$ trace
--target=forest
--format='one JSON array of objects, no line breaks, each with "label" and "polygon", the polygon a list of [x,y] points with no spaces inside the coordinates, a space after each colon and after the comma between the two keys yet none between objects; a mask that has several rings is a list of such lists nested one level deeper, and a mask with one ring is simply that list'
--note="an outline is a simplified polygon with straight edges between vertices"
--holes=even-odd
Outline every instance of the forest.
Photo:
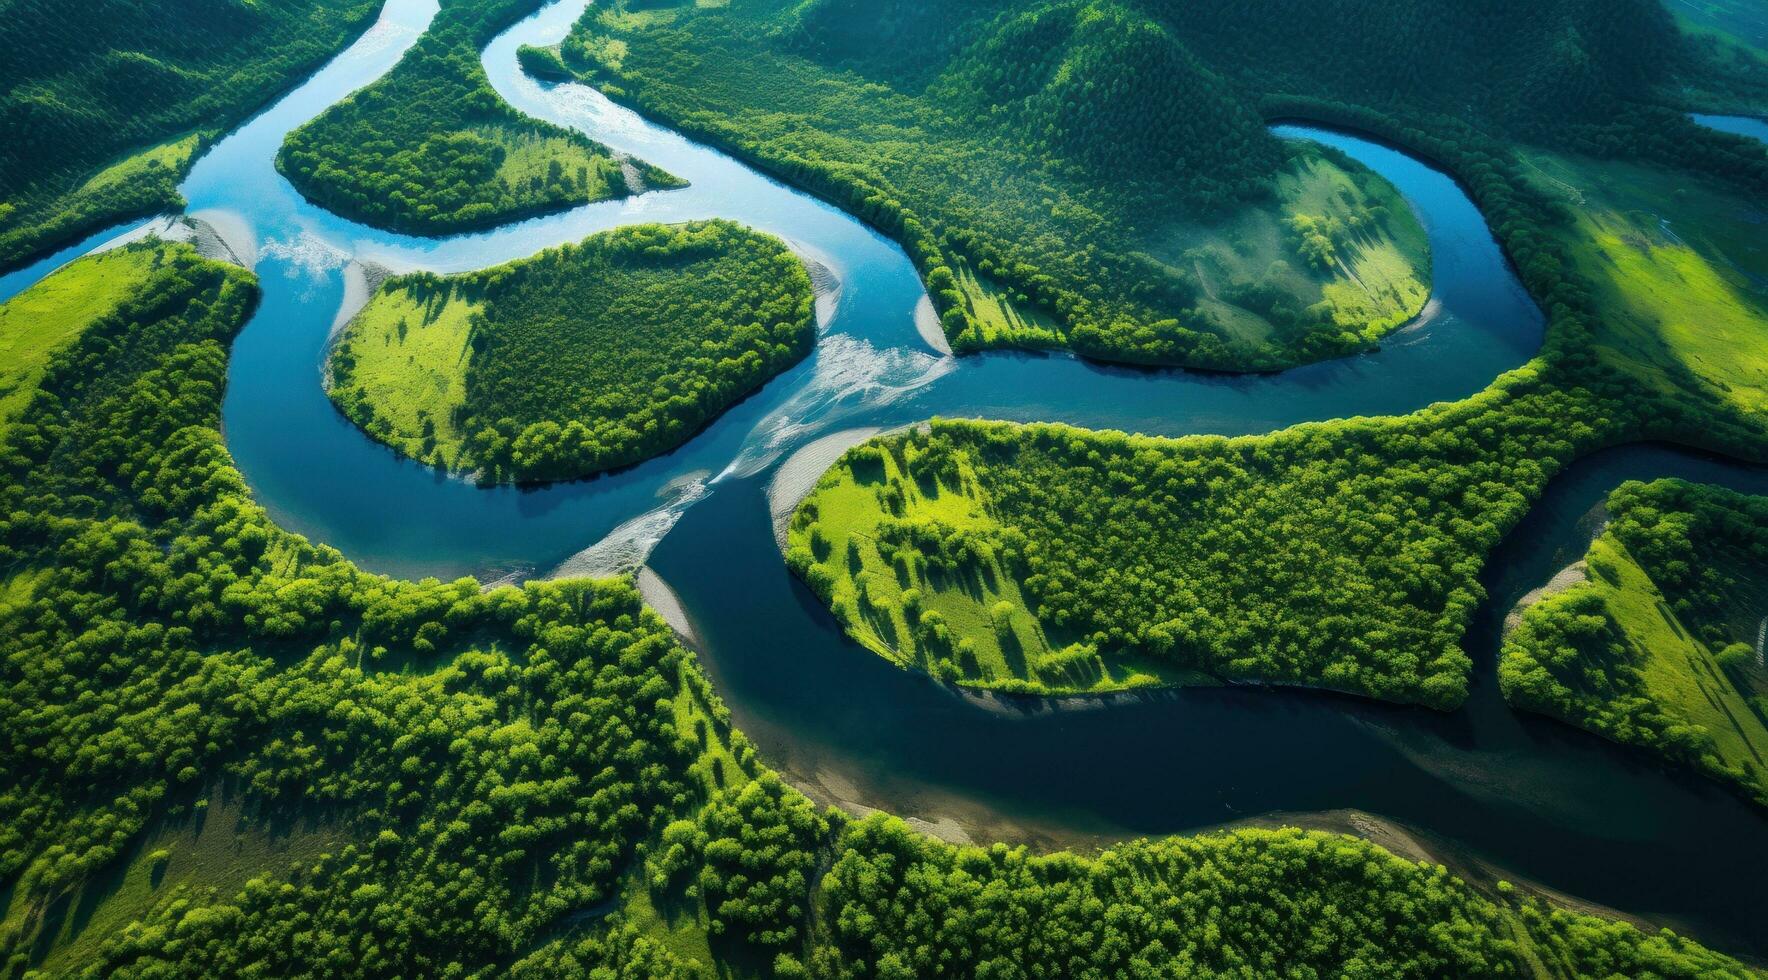
[{"label": "forest", "polygon": [[1745,496],[1711,486],[1666,480],[1623,484],[1606,500],[1609,524],[1584,557],[1583,579],[1528,606],[1506,640],[1498,671],[1506,698],[1517,706],[1544,713],[1703,772],[1768,806],[1768,773],[1761,759],[1768,746],[1768,681],[1757,651],[1763,598],[1768,595],[1768,498]]},{"label": "forest", "polygon": [[[856,821],[816,807],[767,772],[685,650],[625,580],[547,582],[482,590],[477,582],[401,582],[360,572],[336,552],[279,529],[252,499],[218,432],[228,344],[256,302],[251,275],[170,244],[133,245],[155,274],[55,351],[25,411],[1,443],[0,731],[0,972],[91,976],[700,975],[714,965],[698,949],[750,975],[884,977],[1298,974],[1746,976],[1743,965],[1680,937],[1556,909],[1508,883],[1481,892],[1437,865],[1407,861],[1352,838],[1299,831],[1243,831],[1124,845],[1093,858],[942,844],[882,815]],[[188,867],[218,832],[271,841],[263,866],[208,878]]]},{"label": "forest", "polygon": [[0,198],[0,270],[114,222],[183,205],[176,189],[197,145],[227,129],[331,56],[371,21],[381,5],[373,0],[285,0],[246,4],[223,0],[203,0],[151,6],[125,0],[102,0],[74,5],[47,0],[4,0],[0,16],[7,26],[7,41],[0,54]]},{"label": "forest", "polygon": [[[899,240],[920,268],[953,348],[1061,346],[1101,359],[1239,370],[1268,369],[1364,350],[1423,306],[1429,275],[1422,231],[1393,188],[1348,159],[1270,135],[1253,99],[1199,62],[1166,28],[1126,3],[1037,3],[994,17],[1001,5],[806,4],[750,2],[700,10],[677,4],[587,15],[555,58],[615,96],[838,203]],[[1342,263],[1309,246],[1311,238],[1344,251]],[[1344,290],[1369,294],[1362,304],[1334,300]],[[1370,281],[1377,255],[1389,271]]]},{"label": "forest", "polygon": [[725,409],[807,355],[815,342],[812,288],[803,266],[783,243],[725,220],[673,225],[631,225],[481,272],[445,277],[422,273],[390,279],[340,336],[330,356],[330,395],[340,410],[370,434],[405,454],[453,471],[477,473],[481,483],[536,483],[581,477],[641,461],[682,444]]},{"label": "forest", "polygon": [[[1483,592],[1477,580],[1484,557],[1555,473],[1579,454],[1617,438],[1628,420],[1621,399],[1598,403],[1557,390],[1537,368],[1523,368],[1474,399],[1400,418],[1312,423],[1265,436],[1162,439],[1044,425],[944,420],[852,451],[799,508],[789,561],[853,629],[877,608],[879,578],[963,582],[996,562],[1024,603],[1003,614],[1036,622],[1043,633],[1082,644],[1027,663],[1033,674],[987,685],[1019,689],[1063,688],[1068,658],[1084,651],[1109,663],[1135,656],[1229,680],[1316,686],[1447,709],[1465,699],[1471,664],[1459,643]],[[908,608],[905,593],[882,615],[943,661],[962,661],[965,630],[943,640]],[[899,512],[911,479],[917,492],[944,501],[964,495],[981,518],[968,525],[946,519],[951,509]],[[825,524],[822,498],[850,481],[872,485],[866,503]],[[880,480],[879,452],[891,456],[891,478]],[[858,576],[867,575],[871,598],[862,598]]]},{"label": "forest", "polygon": [[331,211],[374,226],[407,233],[436,235],[482,228],[652,187],[680,186],[678,180],[647,164],[634,162],[641,187],[630,186],[618,158],[581,133],[527,117],[506,104],[490,87],[480,62],[480,50],[501,30],[536,7],[534,0],[445,0],[430,27],[392,71],[290,134],[279,151],[276,166],[304,196]]},{"label": "forest", "polygon": [[[747,0],[713,7],[670,3],[590,10],[560,52],[564,63],[611,95],[841,205],[900,241],[921,270],[954,348],[1064,346],[1096,359],[1234,370],[1266,370],[1368,349],[1381,334],[1319,317],[1316,299],[1281,298],[1285,276],[1250,275],[1224,291],[1196,253],[1199,240],[1244,238],[1243,216],[1291,209],[1279,186],[1306,148],[1284,147],[1263,129],[1299,97],[1353,105],[1434,129],[1444,115],[1494,134],[1609,156],[1643,144],[1659,162],[1723,161],[1761,175],[1761,159],[1662,106],[1660,94],[1708,65],[1653,0],[1613,5],[1567,0],[1543,4],[1495,0],[1465,5],[1266,2],[1174,5],[1152,0],[1011,4],[990,0],[932,6],[907,2]],[[1288,263],[1305,270],[1308,256],[1298,249]]]},{"label": "forest", "polygon": [[[1388,185],[1335,154],[1272,137],[1267,124],[1298,118],[1391,142],[1453,174],[1475,201],[1549,323],[1541,354],[1476,396],[1398,417],[1321,421],[1261,436],[1158,438],[1060,425],[933,419],[848,451],[792,516],[785,561],[858,642],[944,681],[1048,695],[1192,683],[1292,683],[1447,710],[1468,697],[1472,665],[1462,647],[1490,554],[1567,464],[1600,448],[1653,439],[1768,460],[1768,255],[1758,247],[1768,152],[1683,116],[1721,103],[1768,111],[1768,83],[1737,33],[1737,0],[1698,0],[1699,35],[1652,0],[951,0],[627,0],[592,11],[559,50],[525,48],[523,65],[552,80],[573,75],[842,206],[904,245],[958,349],[1061,346],[1094,359],[1247,370],[1365,351],[1411,312],[1430,279],[1420,229]],[[644,602],[632,577],[506,583],[390,579],[279,525],[234,463],[221,427],[231,345],[261,300],[253,272],[151,239],[72,262],[0,306],[0,980],[30,976],[1005,977],[1332,976],[1747,977],[1758,971],[1679,933],[1566,906],[1544,887],[1409,858],[1345,834],[1238,828],[1074,852],[941,841],[888,814],[823,809],[768,767],[681,638]],[[399,451],[491,482],[565,480],[664,452],[811,350],[810,278],[780,240],[717,221],[622,229],[489,270],[393,278],[335,347],[327,378],[341,411]],[[121,215],[177,205],[176,178],[210,140],[362,28],[373,6],[304,0],[60,6],[0,0],[13,28],[0,61],[0,172],[0,265]],[[1511,701],[1694,768],[1761,802],[1762,672],[1743,646],[1760,607],[1768,502],[1673,481],[1617,489],[1579,585],[1529,606],[1508,638],[1499,677]],[[534,0],[443,0],[435,25],[394,71],[289,138],[278,165],[313,201],[379,227],[432,235],[477,228],[675,179],[509,108],[487,86],[478,51]],[[1376,267],[1392,271],[1381,300],[1329,302]]]},{"label": "forest", "polygon": [[[1273,115],[1308,118],[1382,136],[1442,163],[1462,179],[1551,323],[1541,356],[1474,398],[1401,417],[1320,422],[1257,437],[1159,439],[1049,425],[951,420],[881,439],[850,452],[799,508],[787,560],[859,641],[888,657],[953,681],[1012,690],[1057,692],[1185,681],[1184,671],[1232,681],[1297,684],[1451,709],[1466,697],[1470,664],[1459,642],[1484,592],[1477,577],[1487,555],[1559,470],[1579,456],[1618,442],[1657,438],[1761,457],[1768,346],[1759,342],[1768,312],[1725,268],[1767,272],[1746,235],[1715,220],[1768,185],[1756,168],[1730,166],[1729,150],[1701,163],[1641,167],[1620,175],[1644,187],[1684,186],[1671,200],[1691,237],[1648,246],[1680,272],[1638,280],[1613,276],[1617,258],[1639,254],[1637,235],[1603,261],[1604,238],[1579,233],[1630,186],[1607,174],[1580,206],[1504,143],[1461,123],[1432,132],[1373,110],[1314,99],[1269,100]],[[992,605],[957,622],[922,623],[907,599],[934,606],[981,576]],[[1006,625],[1030,652],[999,669],[981,669]],[[982,519],[970,528],[949,519],[955,496]],[[1662,315],[1680,304],[1710,303],[1713,316]],[[868,484],[872,498],[854,505],[851,487]],[[937,509],[912,507],[916,495],[941,499]],[[1163,679],[1149,662],[1176,671]]]}]

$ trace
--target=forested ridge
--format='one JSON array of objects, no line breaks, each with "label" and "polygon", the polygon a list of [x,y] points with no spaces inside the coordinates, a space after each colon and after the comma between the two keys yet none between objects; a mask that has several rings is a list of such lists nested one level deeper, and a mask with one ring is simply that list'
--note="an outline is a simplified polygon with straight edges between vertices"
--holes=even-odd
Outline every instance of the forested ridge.
[{"label": "forested ridge", "polygon": [[[500,31],[537,7],[535,0],[446,0],[426,32],[389,73],[289,134],[277,156],[277,167],[306,197],[334,212],[379,227],[416,234],[439,234],[471,230],[633,192],[611,152],[578,132],[528,117],[508,106],[489,85],[480,62],[481,49]],[[680,182],[647,164],[636,165],[648,186],[674,186]]]},{"label": "forested ridge", "polygon": [[[106,224],[182,204],[175,188],[196,148],[317,67],[371,20],[380,5],[374,0],[205,0],[153,5],[123,0],[70,4],[47,0],[8,0],[0,5],[0,18],[8,27],[0,51],[0,195],[0,269]],[[175,149],[154,149],[190,137]]]},{"label": "forested ridge", "polygon": [[[1040,3],[1004,11],[1000,4],[786,4],[753,0],[706,10],[675,4],[587,14],[559,57],[605,90],[833,200],[900,240],[922,271],[947,335],[960,351],[990,346],[1064,346],[1104,359],[1246,370],[1278,367],[1363,350],[1394,322],[1339,321],[1320,303],[1322,283],[1354,281],[1333,268],[1313,268],[1296,242],[1270,243],[1298,205],[1280,192],[1280,182],[1319,163],[1319,151],[1272,137],[1249,95],[1201,62],[1164,26],[1128,2]],[[1405,233],[1411,214],[1391,201],[1340,202],[1344,224],[1375,244]],[[1209,247],[1225,242],[1261,264],[1217,283]]]},{"label": "forested ridge", "polygon": [[[639,461],[680,445],[726,408],[808,354],[816,337],[809,275],[782,242],[722,220],[673,226],[637,225],[597,234],[581,242],[481,272],[445,277],[422,273],[391,280],[339,340],[331,356],[331,397],[343,412],[372,435],[418,458],[464,472],[477,471],[484,482],[539,482],[579,477]],[[404,342],[412,333],[435,330],[451,304],[470,304],[457,362],[413,365]],[[399,371],[438,370],[465,374],[446,398],[397,378]]]},{"label": "forested ridge", "polygon": [[[1226,311],[1181,230],[1272,205],[1274,179],[1285,170],[1284,154],[1262,125],[1298,96],[1372,108],[1417,128],[1447,115],[1503,138],[1525,138],[1596,154],[1643,153],[1661,162],[1725,168],[1761,187],[1768,178],[1759,149],[1684,119],[1670,90],[1699,59],[1659,6],[1647,0],[1610,5],[1568,0],[1545,3],[1211,3],[1179,7],[1154,0],[1010,3],[994,0],[938,5],[891,2],[736,0],[708,10],[674,2],[589,11],[561,52],[564,63],[607,91],[842,205],[901,241],[921,270],[954,348],[1059,345],[1102,359],[1240,370],[1280,367],[1368,348],[1369,336],[1274,306],[1262,280],[1238,285]],[[1247,313],[1276,329],[1247,331]],[[1019,308],[997,323],[996,301]]]},{"label": "forested ridge", "polygon": [[1623,484],[1607,499],[1608,526],[1585,557],[1585,580],[1529,606],[1506,641],[1498,671],[1506,699],[1701,771],[1768,806],[1768,770],[1760,756],[1768,747],[1768,684],[1757,655],[1761,601],[1768,589],[1768,499],[1677,480]]},{"label": "forested ridge", "polygon": [[[940,844],[883,815],[856,822],[817,809],[764,770],[687,653],[624,581],[534,583],[484,592],[475,581],[403,583],[359,572],[336,553],[279,530],[252,500],[217,431],[228,343],[256,300],[248,273],[150,242],[160,268],[150,284],[59,352],[0,454],[0,558],[7,572],[0,607],[0,882],[0,972],[95,976],[227,975],[704,975],[714,964],[685,952],[679,930],[700,935],[699,948],[753,976],[1098,976],[1379,970],[1390,975],[1744,975],[1743,966],[1680,938],[1554,910],[1506,886],[1482,894],[1435,865],[1409,863],[1355,839],[1297,831],[1250,831],[1127,845],[1092,859]],[[192,858],[178,847],[140,853],[152,827],[202,826],[219,791],[248,835],[322,826],[334,843],[318,856],[263,867],[235,886],[165,885],[135,913],[72,946],[54,941],[73,906],[104,910],[106,868],[144,863],[162,872]],[[686,910],[685,926],[659,928],[656,908]]]}]

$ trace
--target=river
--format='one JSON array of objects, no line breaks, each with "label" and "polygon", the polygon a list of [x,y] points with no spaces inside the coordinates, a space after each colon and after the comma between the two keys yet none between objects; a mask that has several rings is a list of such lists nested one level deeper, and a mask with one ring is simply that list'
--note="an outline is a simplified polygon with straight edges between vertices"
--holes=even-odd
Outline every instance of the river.
[{"label": "river", "polygon": [[[1290,690],[1196,689],[1076,703],[966,696],[894,667],[846,640],[821,603],[786,571],[774,544],[766,490],[782,458],[838,430],[898,426],[936,415],[1055,421],[1156,434],[1263,432],[1311,419],[1404,412],[1473,394],[1538,349],[1544,320],[1507,265],[1476,208],[1450,178],[1402,152],[1345,134],[1285,125],[1278,134],[1335,145],[1393,182],[1418,211],[1433,248],[1433,297],[1425,315],[1385,340],[1379,352],[1270,375],[1234,377],[1101,366],[1063,355],[997,353],[954,359],[928,346],[914,326],[924,289],[902,249],[844,213],[615,105],[586,86],[540,84],[517,70],[516,47],[562,39],[586,0],[562,0],[514,26],[486,48],[483,63],[495,89],[521,111],[571,127],[690,180],[690,187],[590,205],[476,234],[434,240],[380,232],[308,205],[273,169],[285,133],[388,70],[436,14],[435,0],[390,0],[378,23],[319,73],[211,148],[182,185],[192,215],[212,222],[256,268],[264,301],[234,344],[223,422],[228,445],[257,498],[282,525],[334,546],[367,569],[408,577],[616,570],[644,561],[676,590],[719,691],[766,760],[823,796],[1010,838],[1057,843],[1189,831],[1250,818],[1355,810],[1381,815],[1474,862],[1487,862],[1572,895],[1672,924],[1737,952],[1767,955],[1768,820],[1723,791],[1558,724],[1514,715],[1499,699],[1493,669],[1502,610],[1588,542],[1583,515],[1622,478],[1678,474],[1768,493],[1761,472],[1650,446],[1610,451],[1574,465],[1501,548],[1488,570],[1489,601],[1467,642],[1479,671],[1470,705],[1452,715]],[[723,415],[682,449],[615,475],[537,490],[477,487],[397,457],[338,415],[320,388],[322,362],[332,326],[361,299],[355,263],[446,272],[482,268],[623,224],[718,216],[778,235],[835,273],[840,288],[822,305],[817,352]],[[0,300],[123,230],[114,228],[0,280]]]}]

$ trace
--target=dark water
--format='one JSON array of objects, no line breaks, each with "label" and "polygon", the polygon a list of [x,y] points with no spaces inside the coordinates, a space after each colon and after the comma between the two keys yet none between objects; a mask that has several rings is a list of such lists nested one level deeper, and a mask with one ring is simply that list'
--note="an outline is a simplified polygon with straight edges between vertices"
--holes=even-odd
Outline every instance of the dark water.
[{"label": "dark water", "polygon": [[1480,611],[1466,645],[1478,664],[1473,696],[1465,709],[1449,715],[1332,695],[1260,689],[1194,689],[1115,699],[1102,708],[1051,711],[1038,699],[1000,698],[987,710],[918,674],[901,671],[849,641],[810,591],[780,566],[705,560],[706,554],[741,555],[772,540],[761,489],[753,481],[724,490],[690,510],[652,556],[651,566],[675,588],[700,634],[717,687],[765,758],[802,775],[832,770],[857,786],[859,799],[900,812],[938,816],[956,796],[1024,825],[1121,836],[1189,831],[1264,813],[1359,808],[1448,839],[1475,856],[1556,889],[1634,913],[1655,916],[1735,951],[1768,952],[1761,923],[1768,920],[1768,823],[1753,808],[1701,780],[1666,773],[1642,757],[1556,723],[1513,714],[1500,700],[1494,670],[1501,619],[1515,599],[1582,554],[1590,538],[1582,517],[1620,481],[1674,475],[1768,494],[1768,472],[1660,447],[1631,447],[1591,456],[1563,474],[1494,556],[1486,583],[1493,598]]},{"label": "dark water", "polygon": [[[501,94],[523,111],[570,126],[691,180],[692,187],[574,209],[475,235],[428,240],[370,230],[306,204],[273,170],[273,154],[286,132],[387,70],[435,14],[435,0],[390,0],[379,25],[319,74],[209,151],[183,186],[192,212],[230,230],[233,248],[255,258],[264,304],[236,342],[223,418],[229,446],[258,498],[283,525],[335,546],[367,568],[403,576],[626,568],[645,560],[675,588],[701,635],[704,660],[739,721],[772,763],[847,787],[846,798],[907,814],[987,813],[997,826],[1114,836],[1185,831],[1261,814],[1355,808],[1391,818],[1549,886],[1634,913],[1662,916],[1730,949],[1768,955],[1768,898],[1754,886],[1768,875],[1768,821],[1724,793],[1564,727],[1517,717],[1500,703],[1491,671],[1502,608],[1583,549],[1579,518],[1620,479],[1674,473],[1768,492],[1768,478],[1750,470],[1656,448],[1613,451],[1583,462],[1562,478],[1492,561],[1491,602],[1468,640],[1481,672],[1471,704],[1452,716],[1328,695],[1244,689],[1186,690],[1053,711],[1049,702],[964,698],[846,642],[819,602],[787,573],[773,543],[765,486],[782,458],[822,435],[848,428],[901,425],[934,415],[1049,420],[1159,434],[1262,432],[1310,419],[1404,412],[1477,392],[1538,348],[1543,319],[1508,268],[1475,207],[1447,176],[1396,150],[1325,130],[1281,126],[1281,135],[1333,144],[1393,181],[1418,211],[1433,245],[1433,299],[1427,313],[1372,354],[1269,376],[1234,378],[1101,367],[1063,356],[994,354],[957,360],[940,355],[916,332],[914,314],[925,293],[902,250],[846,215],[615,106],[582,85],[542,86],[515,70],[517,44],[557,41],[584,5],[566,0],[519,24],[486,49],[486,71]],[[836,273],[842,288],[822,303],[819,350],[674,453],[614,476],[537,491],[479,489],[396,458],[339,417],[320,390],[320,363],[355,260],[445,272],[484,267],[620,224],[724,216],[779,235]],[[67,259],[114,236],[116,229],[0,281],[4,299]]]}]

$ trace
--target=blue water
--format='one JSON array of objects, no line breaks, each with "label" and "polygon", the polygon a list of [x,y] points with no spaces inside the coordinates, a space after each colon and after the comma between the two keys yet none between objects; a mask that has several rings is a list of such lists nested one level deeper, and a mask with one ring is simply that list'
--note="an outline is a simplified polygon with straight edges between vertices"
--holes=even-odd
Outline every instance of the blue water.
[{"label": "blue water", "polygon": [[[1052,420],[1162,434],[1260,432],[1308,419],[1404,411],[1474,393],[1538,347],[1542,318],[1509,271],[1477,212],[1449,178],[1398,152],[1346,136],[1285,126],[1283,133],[1333,143],[1386,175],[1417,205],[1435,248],[1435,300],[1431,320],[1394,335],[1380,353],[1268,376],[1238,378],[1109,368],[1062,356],[993,355],[955,361],[930,350],[914,329],[914,311],[925,290],[900,248],[843,213],[626,111],[584,86],[543,86],[518,72],[513,54],[520,42],[561,38],[582,7],[575,0],[548,8],[496,40],[485,53],[486,70],[499,92],[519,110],[569,125],[691,181],[689,188],[597,204],[475,235],[430,240],[384,233],[343,220],[303,202],[270,166],[282,132],[325,107],[388,60],[410,27],[370,55],[351,54],[218,147],[197,166],[184,190],[195,213],[215,210],[248,216],[262,244],[263,310],[237,341],[225,420],[230,447],[259,497],[285,525],[339,548],[367,568],[407,576],[544,571],[636,519],[607,550],[637,558],[678,513],[721,475],[754,475],[817,435],[848,426],[894,425],[938,415]],[[683,449],[613,477],[540,489],[481,489],[394,456],[339,417],[316,383],[330,325],[342,295],[341,265],[350,255],[391,266],[449,271],[488,266],[622,223],[727,217],[781,236],[834,271],[843,285],[814,355],[723,416]]]},{"label": "blue water", "polygon": [[1701,114],[1692,114],[1691,118],[1702,125],[1725,132],[1750,137],[1768,144],[1768,121],[1754,117]]},{"label": "blue water", "polygon": [[[1356,809],[1391,817],[1466,862],[1490,861],[1574,894],[1691,926],[1715,942],[1768,954],[1758,923],[1768,920],[1768,828],[1757,813],[1702,781],[1664,774],[1633,756],[1559,725],[1514,716],[1497,697],[1490,673],[1502,608],[1583,547],[1578,516],[1624,476],[1677,472],[1768,491],[1759,472],[1653,449],[1615,451],[1574,467],[1495,558],[1487,585],[1493,596],[1468,643],[1483,669],[1470,706],[1452,716],[1334,696],[1254,690],[1189,690],[1060,708],[1037,700],[967,697],[893,667],[845,640],[820,603],[785,570],[774,544],[766,488],[780,461],[818,437],[854,427],[891,427],[937,415],[1056,421],[1157,434],[1263,432],[1311,419],[1404,412],[1473,394],[1538,349],[1543,318],[1509,269],[1477,210],[1450,178],[1401,152],[1344,134],[1284,125],[1279,134],[1334,145],[1391,180],[1419,212],[1433,248],[1433,296],[1426,313],[1370,354],[1266,376],[1232,377],[1106,367],[1067,356],[1000,353],[953,359],[928,346],[914,326],[925,292],[903,251],[846,214],[647,121],[580,85],[542,85],[516,70],[516,47],[561,39],[585,0],[564,0],[513,27],[485,50],[487,76],[507,101],[689,179],[690,187],[591,205],[477,234],[431,239],[390,234],[349,222],[305,202],[272,167],[283,134],[389,69],[435,15],[435,0],[391,0],[377,25],[318,74],[207,152],[183,185],[191,213],[228,231],[234,249],[253,258],[264,302],[235,342],[223,420],[228,444],[256,496],[283,525],[338,548],[366,568],[403,576],[609,570],[647,561],[678,592],[719,690],[764,756],[814,792],[910,815],[957,818],[992,836],[1051,841],[1184,831],[1251,817]],[[539,490],[481,489],[396,457],[337,415],[320,388],[322,358],[355,261],[450,272],[485,267],[624,223],[727,217],[778,235],[834,272],[842,286],[821,311],[818,351],[672,453],[616,475]],[[113,229],[0,280],[1,299],[124,229]]]}]

